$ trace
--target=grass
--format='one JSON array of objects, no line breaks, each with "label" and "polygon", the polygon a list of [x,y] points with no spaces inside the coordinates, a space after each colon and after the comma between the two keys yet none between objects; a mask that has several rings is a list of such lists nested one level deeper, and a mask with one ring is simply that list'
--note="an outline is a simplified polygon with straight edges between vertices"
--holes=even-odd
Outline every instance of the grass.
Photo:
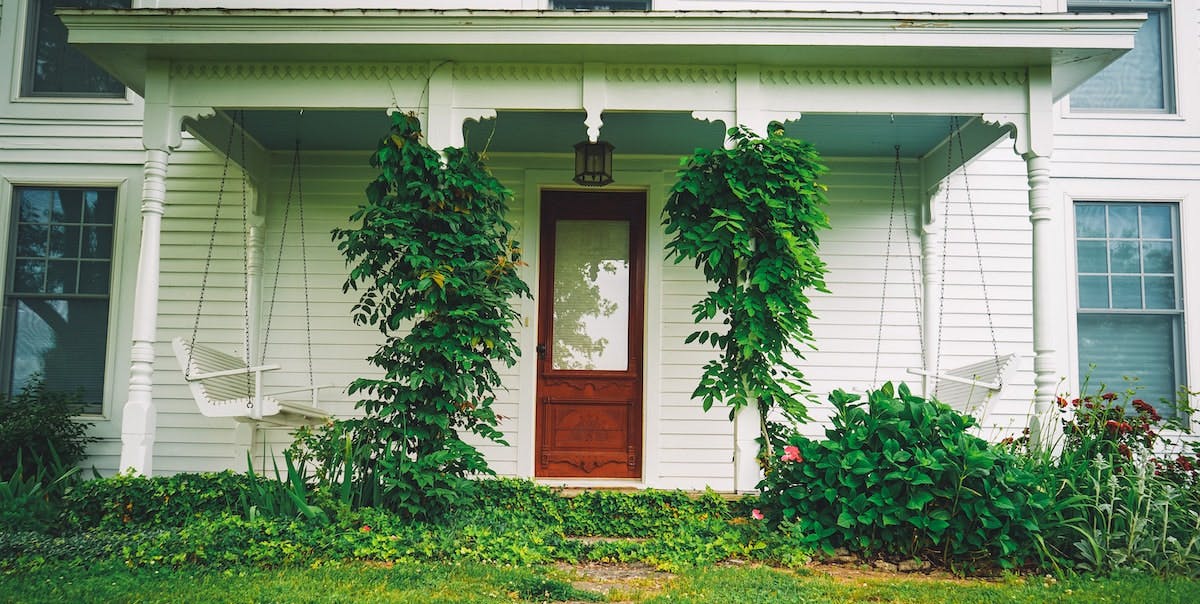
[{"label": "grass", "polygon": [[688,571],[654,586],[640,581],[631,589],[614,588],[607,596],[572,588],[570,571],[547,567],[517,568],[467,564],[423,564],[389,565],[352,563],[305,568],[228,570],[128,568],[109,562],[89,566],[50,564],[0,576],[0,602],[268,602],[323,603],[345,602],[464,603],[600,601],[631,601],[648,604],[711,603],[730,604],[771,602],[804,603],[880,602],[903,603],[993,603],[997,602],[1046,603],[1068,602],[1182,604],[1200,601],[1200,581],[1139,575],[1105,579],[1082,578],[1062,581],[1017,577],[994,581],[867,573],[842,568],[833,576],[817,569],[792,572],[756,566],[726,566]]}]

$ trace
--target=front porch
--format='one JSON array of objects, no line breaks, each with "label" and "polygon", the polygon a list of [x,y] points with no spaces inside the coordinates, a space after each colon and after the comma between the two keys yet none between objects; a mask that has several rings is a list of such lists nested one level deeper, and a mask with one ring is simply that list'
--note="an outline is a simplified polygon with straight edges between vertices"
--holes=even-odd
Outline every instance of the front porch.
[{"label": "front porch", "polygon": [[[575,191],[570,146],[581,140],[607,140],[616,147],[613,190],[644,192],[645,258],[639,477],[635,485],[749,491],[756,482],[756,419],[702,413],[690,396],[707,351],[682,344],[693,328],[688,309],[705,289],[700,273],[664,260],[660,213],[681,154],[721,144],[726,126],[745,125],[763,134],[769,121],[786,122],[788,134],[813,141],[829,165],[831,232],[822,239],[832,294],[817,300],[819,349],[803,365],[817,392],[910,378],[907,368],[949,366],[994,354],[979,328],[980,316],[996,314],[1006,349],[1033,359],[1002,397],[1018,414],[1036,394],[1033,420],[1047,412],[1064,363],[1059,345],[1067,320],[1063,273],[1052,252],[1059,209],[1049,191],[1050,115],[1054,100],[1130,47],[1140,20],[1108,15],[867,15],[807,14],[551,15],[369,11],[132,11],[67,11],[73,41],[146,98],[146,162],[139,272],[128,399],[123,403],[121,467],[152,473],[159,429],[229,431],[229,424],[197,419],[166,343],[192,329],[204,228],[212,223],[212,169],[204,187],[190,188],[169,163],[183,127],[212,149],[229,155],[247,181],[247,224],[234,215],[220,222],[213,313],[203,316],[205,342],[303,369],[303,340],[311,332],[320,380],[343,384],[365,371],[374,335],[351,326],[342,263],[325,234],[346,222],[372,175],[365,161],[391,110],[418,114],[433,148],[465,145],[488,153],[492,170],[514,193],[512,216],[530,263],[524,279],[535,289],[518,330],[527,359],[537,349],[542,206],[546,191]],[[512,447],[484,449],[500,474],[537,477],[536,363],[523,362],[506,377],[509,390],[497,409]],[[1006,182],[966,190],[950,175],[1010,134],[1025,166]],[[276,254],[297,139],[309,222],[305,238],[310,267],[301,271],[294,233]],[[988,209],[983,248],[969,249],[962,192]],[[1001,308],[990,308],[971,269],[978,256],[988,285],[1007,290]],[[896,146],[905,185],[900,212],[892,212]],[[336,416],[353,413],[353,401],[343,398],[329,406]],[[1014,176],[1028,179],[1029,196],[1010,194]],[[277,300],[268,331],[263,309],[267,300]],[[312,314],[302,307],[307,272]],[[226,186],[226,200],[240,205],[240,192]],[[273,377],[284,385],[294,374]]]}]

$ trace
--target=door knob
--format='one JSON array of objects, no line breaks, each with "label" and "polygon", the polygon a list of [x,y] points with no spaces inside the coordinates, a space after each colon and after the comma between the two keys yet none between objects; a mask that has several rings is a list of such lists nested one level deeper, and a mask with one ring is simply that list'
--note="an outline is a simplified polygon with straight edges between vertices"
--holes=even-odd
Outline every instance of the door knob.
[{"label": "door knob", "polygon": [[537,355],[540,360],[544,360],[546,357],[547,347],[543,344],[538,344],[535,349]]}]

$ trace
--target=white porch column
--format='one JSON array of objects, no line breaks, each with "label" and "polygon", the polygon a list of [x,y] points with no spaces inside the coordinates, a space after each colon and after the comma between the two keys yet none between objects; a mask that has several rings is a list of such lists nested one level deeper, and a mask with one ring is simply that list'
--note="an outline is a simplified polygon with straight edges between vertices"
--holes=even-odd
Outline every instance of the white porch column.
[{"label": "white porch column", "polygon": [[923,213],[920,237],[922,270],[922,332],[923,368],[926,373],[923,377],[922,393],[927,398],[933,395],[932,389],[935,382],[933,375],[939,372],[941,315],[943,310],[942,256],[939,244],[943,235],[943,225],[938,215],[937,200],[943,196],[945,184],[944,179],[930,192],[927,201],[922,207]]},{"label": "white porch column", "polygon": [[1035,384],[1033,416],[1029,422],[1030,439],[1034,446],[1049,446],[1056,429],[1049,423],[1060,375],[1059,342],[1063,341],[1071,315],[1066,309],[1067,291],[1061,252],[1061,232],[1053,222],[1055,211],[1052,196],[1050,173],[1050,158],[1053,148],[1051,71],[1048,66],[1029,68],[1028,111],[1024,116],[994,115],[984,117],[985,121],[1014,127],[1015,150],[1025,160],[1029,187],[1029,206],[1032,231],[1032,316]]},{"label": "white porch column", "polygon": [[165,198],[165,180],[169,156],[172,148],[163,141],[153,142],[146,140],[147,153],[144,169],[143,196],[141,211],[143,221],[133,317],[131,360],[128,397],[123,409],[122,430],[122,447],[119,468],[148,476],[152,473],[153,451],[156,429],[156,411],[152,395],[154,352],[158,297],[161,227]]},{"label": "white porch column", "polygon": [[1053,211],[1050,186],[1050,158],[1031,151],[1025,155],[1029,186],[1029,204],[1032,227],[1032,291],[1035,388],[1034,413],[1029,425],[1031,442],[1046,444],[1050,435],[1047,427],[1059,380],[1059,369],[1057,365],[1056,332],[1062,328],[1054,310],[1065,298],[1065,284],[1058,274],[1057,265],[1061,263],[1061,257],[1057,252],[1061,247],[1059,230],[1052,222]]},{"label": "white porch column", "polygon": [[170,104],[168,66],[165,61],[151,61],[147,66],[143,143],[146,153],[141,211],[142,223],[138,269],[134,298],[130,375],[127,399],[122,410],[122,445],[119,469],[149,476],[153,470],[153,448],[156,431],[156,410],[152,394],[158,303],[161,227],[165,201],[167,169],[170,153],[180,145],[181,112]]}]

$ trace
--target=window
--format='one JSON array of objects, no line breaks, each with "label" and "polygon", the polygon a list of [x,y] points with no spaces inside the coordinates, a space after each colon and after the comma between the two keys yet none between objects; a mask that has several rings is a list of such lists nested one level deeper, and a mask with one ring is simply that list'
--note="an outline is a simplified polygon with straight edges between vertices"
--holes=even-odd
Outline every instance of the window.
[{"label": "window", "polygon": [[552,0],[551,8],[557,10],[591,10],[606,11],[629,10],[650,10],[650,0]]},{"label": "window", "polygon": [[30,0],[22,83],[22,96],[124,97],[125,90],[122,84],[67,43],[67,29],[54,13],[56,8],[130,8],[130,0]]},{"label": "window", "polygon": [[109,298],[116,191],[112,189],[17,187],[14,192],[14,213],[5,301],[6,335],[4,385],[8,392],[19,391],[33,375],[42,375],[48,388],[60,391],[82,391],[86,412],[101,412],[109,309]]},{"label": "window", "polygon": [[1106,384],[1111,391],[1125,389],[1124,376],[1137,377],[1138,397],[1155,405],[1166,418],[1176,416],[1175,393],[1184,375],[1183,323],[1178,208],[1174,203],[1109,203],[1081,202],[1075,205],[1079,308],[1077,315],[1080,378],[1090,375],[1091,388]]},{"label": "window", "polygon": [[1149,17],[1135,38],[1135,48],[1072,91],[1070,95],[1071,110],[1134,111],[1169,112],[1174,110],[1172,78],[1171,5],[1170,0],[1073,0],[1070,4],[1071,10],[1079,12],[1145,12]]}]

